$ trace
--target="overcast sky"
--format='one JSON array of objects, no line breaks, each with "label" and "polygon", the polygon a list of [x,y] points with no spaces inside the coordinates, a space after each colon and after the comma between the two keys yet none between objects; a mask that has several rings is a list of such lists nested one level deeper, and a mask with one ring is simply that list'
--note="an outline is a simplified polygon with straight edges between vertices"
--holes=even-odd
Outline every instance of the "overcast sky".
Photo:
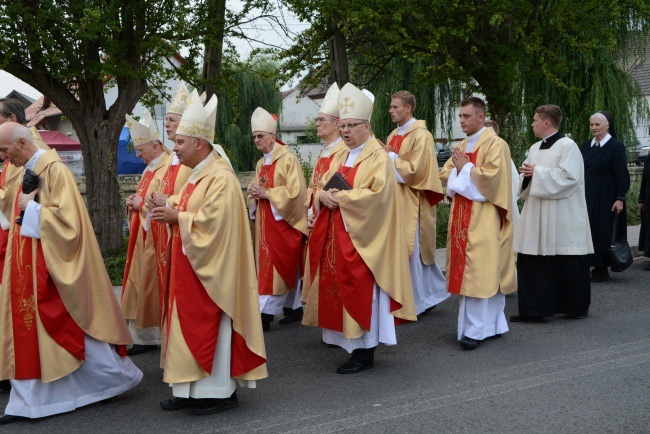
[{"label": "overcast sky", "polygon": [[[270,23],[265,23],[261,22],[255,26],[249,26],[242,29],[251,37],[260,40],[267,41],[275,46],[286,47],[291,43],[291,39],[282,36],[275,31]],[[10,74],[3,70],[0,70],[0,98],[4,97],[14,89],[32,98],[36,99],[40,97],[41,93],[32,87]],[[306,29],[308,24],[300,22],[296,17],[284,9],[278,11],[278,15],[283,17],[291,32],[298,33]],[[242,59],[247,58],[253,48],[263,46],[258,43],[249,43],[248,41],[234,40]],[[234,0],[228,0],[228,7],[238,9],[242,1]]]}]

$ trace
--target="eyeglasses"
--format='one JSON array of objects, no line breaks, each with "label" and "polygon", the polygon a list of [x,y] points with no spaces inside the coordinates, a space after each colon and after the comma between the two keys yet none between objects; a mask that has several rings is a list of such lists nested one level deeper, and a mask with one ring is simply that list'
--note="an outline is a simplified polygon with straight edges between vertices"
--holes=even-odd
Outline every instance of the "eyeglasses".
[{"label": "eyeglasses", "polygon": [[341,130],[350,129],[359,125],[366,124],[369,122],[365,121],[363,122],[346,124],[342,124],[338,126],[338,129]]},{"label": "eyeglasses", "polygon": [[148,147],[156,143],[154,142],[149,142],[151,143],[146,144],[139,148],[136,148],[134,147],[136,154],[142,154],[142,151]]},{"label": "eyeglasses", "polygon": [[251,136],[253,140],[260,140],[266,136],[272,135],[269,133],[265,133],[267,134],[254,134]]}]

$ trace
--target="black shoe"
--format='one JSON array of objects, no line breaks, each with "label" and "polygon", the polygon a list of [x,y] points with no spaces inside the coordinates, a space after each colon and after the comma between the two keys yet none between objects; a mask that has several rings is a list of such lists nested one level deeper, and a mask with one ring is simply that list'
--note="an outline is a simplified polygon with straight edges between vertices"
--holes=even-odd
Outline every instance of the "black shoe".
[{"label": "black shoe", "polygon": [[588,309],[583,312],[576,314],[566,316],[571,319],[584,319],[588,318],[589,313],[589,309]]},{"label": "black shoe", "polygon": [[212,398],[202,399],[195,400],[196,405],[192,408],[191,412],[195,414],[202,415],[214,414],[225,410],[237,407],[239,405],[237,396],[235,391],[229,398],[221,399]]},{"label": "black shoe", "polygon": [[189,398],[176,397],[160,402],[161,409],[166,410],[176,410],[180,409],[185,408],[194,404],[196,400],[193,398]]},{"label": "black shoe", "polygon": [[609,271],[608,273],[607,268],[594,268],[591,272],[591,279],[590,277],[591,282],[603,282],[609,280],[610,278]]},{"label": "black shoe", "polygon": [[645,262],[643,265],[643,269],[649,271],[650,271],[650,262]]},{"label": "black shoe", "polygon": [[0,425],[5,425],[17,422],[23,421],[29,419],[29,418],[5,414],[1,417],[0,418]]},{"label": "black shoe", "polygon": [[473,350],[479,347],[480,341],[463,335],[463,336],[459,341],[460,346],[465,349],[472,350]]},{"label": "black shoe", "polygon": [[289,309],[284,311],[285,316],[277,322],[280,325],[285,325],[301,321],[303,317],[303,308],[301,307],[295,310]]},{"label": "black shoe", "polygon": [[419,316],[423,316],[427,314],[433,310],[436,306],[436,304],[425,309]]},{"label": "black shoe", "polygon": [[543,317],[524,315],[519,314],[521,315],[514,315],[509,318],[510,321],[513,322],[536,323],[540,323],[544,322],[544,318]]},{"label": "black shoe", "polygon": [[339,346],[334,344],[330,344],[323,341],[322,340],[323,345],[327,347],[328,348],[339,348]]},{"label": "black shoe", "polygon": [[127,349],[127,355],[130,356],[137,355],[158,349],[158,345],[145,345],[135,344],[128,348]]},{"label": "black shoe", "polygon": [[10,391],[11,389],[11,384],[9,380],[2,380],[4,381],[0,381],[0,390],[5,391]]},{"label": "black shoe", "polygon": [[367,363],[363,363],[356,361],[352,359],[352,358],[342,365],[338,367],[336,372],[339,374],[352,374],[360,372],[371,368],[374,366],[374,362]]},{"label": "black shoe", "polygon": [[274,315],[266,314],[262,313],[261,316],[262,323],[262,327],[263,331],[270,331],[271,327],[271,324],[274,318]]}]

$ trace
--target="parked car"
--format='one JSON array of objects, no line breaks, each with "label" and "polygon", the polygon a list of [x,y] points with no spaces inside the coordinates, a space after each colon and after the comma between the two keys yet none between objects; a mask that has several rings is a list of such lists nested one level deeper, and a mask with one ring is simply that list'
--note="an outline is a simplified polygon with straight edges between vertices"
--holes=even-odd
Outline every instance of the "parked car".
[{"label": "parked car", "polygon": [[441,167],[451,158],[451,150],[449,147],[442,143],[438,142],[435,143],[436,149],[436,154],[438,162],[438,166]]},{"label": "parked car", "polygon": [[629,152],[630,156],[629,161],[637,165],[643,165],[646,159],[650,153],[650,145],[643,145],[639,143],[635,147],[631,148]]}]

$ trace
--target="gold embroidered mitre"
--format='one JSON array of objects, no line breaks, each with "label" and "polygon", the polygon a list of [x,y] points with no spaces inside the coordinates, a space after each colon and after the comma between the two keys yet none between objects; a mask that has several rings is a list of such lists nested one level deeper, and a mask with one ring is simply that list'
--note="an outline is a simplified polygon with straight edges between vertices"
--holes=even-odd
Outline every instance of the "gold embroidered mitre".
[{"label": "gold embroidered mitre", "polygon": [[184,112],[183,113],[177,129],[176,134],[191,137],[199,138],[212,143],[214,139],[215,133],[216,118],[218,101],[215,94],[204,107],[197,91],[193,90]]},{"label": "gold embroidered mitre", "polygon": [[125,114],[126,121],[134,146],[143,145],[155,140],[160,140],[160,136],[158,132],[156,124],[147,108],[144,108],[139,121],[134,120],[131,116]]},{"label": "gold embroidered mitre", "polygon": [[271,133],[275,135],[277,127],[277,117],[271,114],[261,107],[257,107],[253,113],[251,119],[251,132],[260,131]]},{"label": "gold embroidered mitre", "polygon": [[325,96],[319,112],[328,115],[339,118],[339,107],[338,100],[340,91],[338,87],[337,83],[333,83],[329,88]]},{"label": "gold embroidered mitre", "polygon": [[355,86],[348,82],[340,91],[338,98],[338,104],[340,116],[340,119],[356,119],[370,121],[372,114],[374,102],[374,95],[365,89],[360,90]]},{"label": "gold embroidered mitre", "polygon": [[184,81],[181,81],[177,87],[173,95],[169,106],[167,112],[168,114],[172,113],[175,114],[182,115],[186,107],[190,97],[190,93],[186,86]]}]

